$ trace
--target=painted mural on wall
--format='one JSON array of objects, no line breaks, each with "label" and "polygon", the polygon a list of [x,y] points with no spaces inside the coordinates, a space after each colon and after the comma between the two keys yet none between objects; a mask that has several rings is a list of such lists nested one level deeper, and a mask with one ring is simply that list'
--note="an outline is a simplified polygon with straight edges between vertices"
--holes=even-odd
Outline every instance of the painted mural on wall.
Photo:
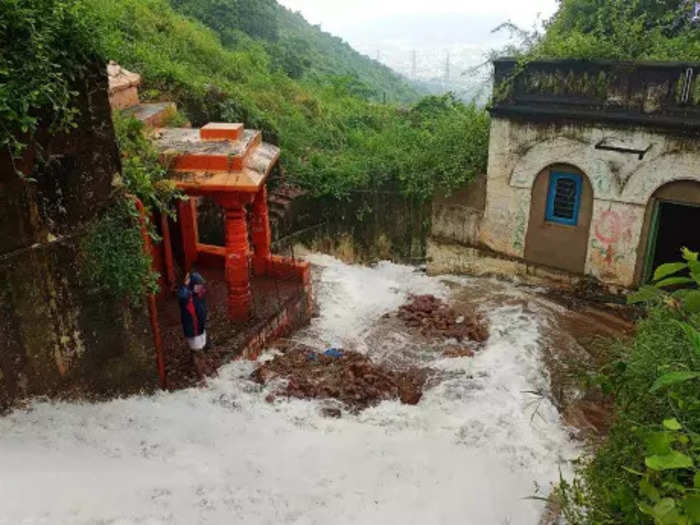
[{"label": "painted mural on wall", "polygon": [[639,243],[644,216],[644,209],[639,206],[598,200],[594,204],[594,212],[587,264],[587,272],[603,281],[629,286],[633,285],[637,258],[637,248]]}]

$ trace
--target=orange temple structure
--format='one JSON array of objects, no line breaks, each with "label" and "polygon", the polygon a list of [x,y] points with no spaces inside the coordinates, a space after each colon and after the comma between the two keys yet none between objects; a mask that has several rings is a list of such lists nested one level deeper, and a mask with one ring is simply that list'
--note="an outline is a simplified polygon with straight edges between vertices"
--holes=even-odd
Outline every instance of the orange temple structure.
[{"label": "orange temple structure", "polygon": [[[267,199],[266,181],[280,154],[278,147],[262,142],[261,132],[244,129],[242,124],[211,123],[200,129],[172,128],[155,130],[155,138],[169,171],[169,177],[190,199],[179,204],[179,221],[186,270],[190,271],[195,264],[223,265],[228,289],[228,312],[231,320],[245,322],[251,317],[252,294],[251,289],[251,276],[299,280],[306,288],[311,284],[310,264],[272,255],[270,246],[271,238]],[[197,220],[197,197],[209,197],[222,207],[225,213],[225,246],[216,246],[199,243]]]}]

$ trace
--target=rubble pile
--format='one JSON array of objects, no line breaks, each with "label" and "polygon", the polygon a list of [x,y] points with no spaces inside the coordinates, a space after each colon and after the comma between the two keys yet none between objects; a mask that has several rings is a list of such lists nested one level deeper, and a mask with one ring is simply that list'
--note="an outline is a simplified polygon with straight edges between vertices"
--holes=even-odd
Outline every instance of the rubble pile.
[{"label": "rubble pile", "polygon": [[455,339],[460,342],[464,341],[485,342],[489,336],[487,324],[480,316],[474,313],[467,315],[457,313],[444,302],[432,295],[421,295],[419,296],[412,296],[410,301],[399,309],[398,316],[408,327],[418,329],[423,336],[431,338],[441,337],[447,339]]},{"label": "rubble pile", "polygon": [[394,371],[372,362],[368,357],[353,351],[335,351],[329,355],[316,352],[308,347],[299,345],[263,364],[252,373],[251,377],[255,382],[265,385],[278,378],[287,379],[287,385],[270,396],[270,402],[276,397],[291,397],[303,399],[336,399],[345,404],[350,411],[357,412],[377,404],[383,400],[400,399],[402,403],[414,405],[420,401],[427,376],[427,370],[414,368],[400,372]]},{"label": "rubble pile", "polygon": [[443,357],[449,358],[474,357],[476,353],[472,348],[451,345],[446,348],[442,353]]}]

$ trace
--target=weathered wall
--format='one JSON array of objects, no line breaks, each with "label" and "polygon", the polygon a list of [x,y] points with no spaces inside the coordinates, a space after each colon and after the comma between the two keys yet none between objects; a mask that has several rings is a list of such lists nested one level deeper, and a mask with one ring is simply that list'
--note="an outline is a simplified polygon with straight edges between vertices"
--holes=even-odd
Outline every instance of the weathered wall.
[{"label": "weathered wall", "polygon": [[[302,231],[297,240],[314,250],[331,254],[347,262],[366,263],[381,260],[391,260],[399,262],[412,263],[423,261],[425,256],[425,245],[430,229],[430,203],[418,203],[405,198],[396,192],[360,193],[353,195],[348,201],[339,201],[328,199],[308,199],[307,206],[308,213],[300,213],[298,219],[306,218],[308,222],[298,222],[294,231]],[[323,225],[315,229],[311,224],[306,233],[302,233],[308,223]]]},{"label": "weathered wall", "polygon": [[[646,208],[654,192],[666,183],[683,180],[700,180],[700,155],[696,140],[640,128],[607,127],[593,124],[531,123],[503,118],[494,118],[492,124],[487,181],[487,203],[480,233],[480,241],[484,246],[507,256],[524,259],[533,185],[537,176],[552,165],[565,163],[578,169],[591,181],[594,201],[585,268],[585,272],[607,283],[625,286],[634,286],[638,261],[645,248],[641,242]],[[651,148],[641,160],[638,155],[597,149],[596,145],[605,139],[635,149]]]},{"label": "weathered wall", "polygon": [[[425,243],[430,230],[430,204],[416,203],[395,192],[356,193],[345,201],[326,197],[314,197],[306,193],[294,199],[282,217],[272,217],[271,222],[273,237],[273,252],[290,256],[290,246],[301,244],[312,250],[330,254],[348,262],[364,263],[379,260],[391,260],[407,262],[423,261],[425,253]],[[215,204],[203,200],[198,209],[200,238],[202,242],[223,245],[224,239],[222,211]],[[274,203],[270,203],[271,216],[274,212]]]},{"label": "weathered wall", "polygon": [[484,175],[476,178],[452,194],[434,197],[432,208],[432,217],[431,236],[449,242],[454,242],[473,247],[479,243],[480,231],[480,225],[486,205],[486,176]]},{"label": "weathered wall", "polygon": [[25,396],[79,391],[93,393],[131,392],[153,385],[156,375],[150,342],[150,331],[145,311],[132,309],[91,289],[80,265],[82,239],[89,224],[109,202],[113,177],[120,169],[108,103],[106,75],[100,63],[76,86],[79,96],[77,104],[81,111],[76,128],[69,136],[41,134],[29,151],[38,152],[33,160],[22,165],[29,179],[17,177],[13,164],[7,156],[0,158],[0,409]]}]

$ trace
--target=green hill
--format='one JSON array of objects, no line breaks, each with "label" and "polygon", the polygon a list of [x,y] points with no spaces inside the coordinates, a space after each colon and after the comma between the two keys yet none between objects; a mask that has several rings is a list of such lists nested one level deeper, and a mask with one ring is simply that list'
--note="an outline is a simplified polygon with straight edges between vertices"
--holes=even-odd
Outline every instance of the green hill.
[{"label": "green hill", "polygon": [[359,53],[340,38],[323,31],[317,26],[310,25],[301,15],[282,6],[273,0],[172,0],[173,7],[179,12],[197,19],[217,32],[225,47],[234,48],[241,43],[241,33],[264,42],[265,49],[272,58],[272,64],[295,79],[305,78],[318,81],[327,75],[349,77],[358,81],[357,89],[364,95],[374,100],[406,103],[415,102],[423,92],[387,67]]}]

